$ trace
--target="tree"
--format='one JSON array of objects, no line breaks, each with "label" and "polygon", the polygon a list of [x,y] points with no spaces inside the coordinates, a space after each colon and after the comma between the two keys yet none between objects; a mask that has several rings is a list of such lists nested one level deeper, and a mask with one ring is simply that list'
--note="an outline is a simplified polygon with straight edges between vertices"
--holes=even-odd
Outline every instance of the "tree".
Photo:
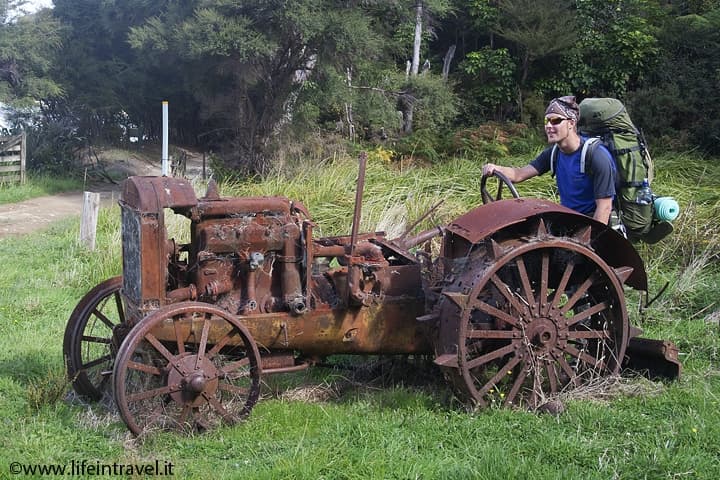
[{"label": "tree", "polygon": [[0,1],[0,101],[17,107],[26,107],[35,105],[37,101],[47,98],[56,97],[62,94],[62,88],[48,75],[55,59],[54,55],[60,44],[59,26],[46,10],[35,14],[14,16],[24,1]]},{"label": "tree", "polygon": [[[429,22],[429,15],[434,13],[436,15],[441,16],[445,14],[449,8],[448,2],[440,0],[429,1],[425,0],[415,0],[414,5],[414,9],[415,15],[413,40],[412,57],[408,74],[408,83],[406,87],[407,92],[401,96],[399,104],[403,115],[403,132],[407,133],[411,133],[413,129],[415,104],[417,99],[413,94],[413,84],[420,70],[420,57],[423,37],[424,25]],[[430,60],[426,58],[423,69],[426,74],[430,69]]]},{"label": "tree", "polygon": [[720,82],[720,7],[700,15],[694,14],[673,18],[663,27],[659,42],[661,57],[655,68],[648,72],[640,88],[630,93],[629,98],[635,122],[653,137],[668,139],[678,147],[687,149],[698,145],[703,151],[715,154],[720,153],[720,97],[718,86]]},{"label": "tree", "polygon": [[[176,133],[184,131],[182,108],[193,109],[192,96],[185,92],[179,74],[182,64],[175,55],[150,59],[141,55],[130,47],[127,36],[130,28],[141,25],[150,17],[158,14],[167,2],[153,2],[146,0],[103,1],[89,0],[54,0],[53,15],[64,25],[63,46],[53,72],[67,93],[63,101],[54,103],[51,108],[58,114],[76,118],[79,130],[89,137],[101,137],[108,142],[120,140],[119,122],[142,126],[146,135],[158,136],[161,130],[160,113],[160,101],[169,99],[173,101],[173,123]],[[170,1],[175,9],[183,7]]]},{"label": "tree", "polygon": [[577,23],[576,16],[569,1],[565,0],[500,0],[499,5],[500,16],[497,28],[497,34],[509,41],[518,49],[520,60],[520,73],[519,84],[521,88],[525,86],[529,77],[532,64],[541,59],[562,54],[573,46],[577,40]]},{"label": "tree", "polygon": [[[658,55],[657,40],[658,28],[653,24],[661,14],[655,2],[644,0],[577,0],[578,18],[580,22],[580,34],[576,56],[567,64],[572,85],[577,92],[597,96],[608,96],[623,97],[626,91],[631,90],[651,68],[657,60]],[[574,71],[569,70],[574,64]]]},{"label": "tree", "polygon": [[494,49],[485,46],[483,49],[469,53],[461,64],[460,68],[467,78],[463,86],[467,93],[466,98],[474,99],[471,105],[466,105],[465,110],[468,115],[477,121],[481,121],[490,118],[502,119],[502,107],[512,100],[515,89],[515,64],[506,48]]},{"label": "tree", "polygon": [[573,47],[577,39],[577,20],[568,0],[499,0],[498,5],[499,15],[496,33],[514,47],[519,58],[518,98],[517,103],[520,118],[524,119],[523,106],[533,65],[542,59],[546,64],[548,59],[560,57]]},{"label": "tree", "polygon": [[268,167],[267,147],[293,114],[300,91],[307,80],[315,77],[317,70],[341,72],[350,66],[348,60],[364,56],[368,62],[378,57],[383,49],[371,27],[371,18],[363,15],[361,9],[352,5],[339,5],[335,2],[319,0],[252,0],[240,4],[217,0],[195,1],[190,11],[177,16],[164,12],[147,20],[142,26],[130,28],[130,45],[144,56],[155,59],[176,54],[186,68],[181,74],[186,85],[190,85],[195,99],[199,105],[200,134],[208,141],[232,147],[226,153],[251,170],[262,171]]}]

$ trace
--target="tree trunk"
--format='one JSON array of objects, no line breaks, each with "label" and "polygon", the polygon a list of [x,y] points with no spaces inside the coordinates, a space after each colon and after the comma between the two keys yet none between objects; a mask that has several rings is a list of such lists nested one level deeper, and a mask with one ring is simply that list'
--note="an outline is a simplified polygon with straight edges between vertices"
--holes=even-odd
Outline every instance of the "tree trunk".
[{"label": "tree trunk", "polygon": [[[414,40],[413,49],[413,56],[411,64],[410,73],[411,77],[416,77],[419,71],[420,57],[420,51],[422,36],[423,8],[423,0],[416,0],[416,19]],[[406,107],[402,109],[403,115],[403,132],[408,134],[412,132],[413,128],[413,113],[414,108],[413,101],[402,102]]]},{"label": "tree trunk", "polygon": [[443,80],[447,80],[449,73],[450,65],[454,56],[456,48],[456,45],[451,45],[448,50],[444,58],[443,64],[442,75]]},{"label": "tree trunk", "polygon": [[411,71],[411,76],[417,76],[419,70],[420,58],[420,51],[422,36],[423,3],[422,0],[417,0],[416,5],[416,21],[415,30]]},{"label": "tree trunk", "polygon": [[402,129],[403,133],[408,134],[412,133],[413,124],[414,108],[414,99],[410,94],[405,94],[401,96],[399,100],[403,117],[403,122]]}]

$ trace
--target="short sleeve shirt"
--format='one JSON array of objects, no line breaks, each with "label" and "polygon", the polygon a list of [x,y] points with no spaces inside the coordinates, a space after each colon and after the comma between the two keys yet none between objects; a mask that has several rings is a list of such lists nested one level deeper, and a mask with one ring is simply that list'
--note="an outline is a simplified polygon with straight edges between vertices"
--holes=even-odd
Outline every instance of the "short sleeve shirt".
[{"label": "short sleeve shirt", "polygon": [[[581,136],[581,145],[576,151],[568,155],[558,149],[557,162],[555,170],[558,189],[561,204],[571,209],[590,216],[594,214],[596,207],[595,199],[614,198],[616,191],[615,187],[616,181],[615,165],[610,153],[603,145],[598,144],[593,153],[592,159],[587,155],[585,173],[581,173],[580,168],[582,147],[587,138]],[[550,170],[552,145],[539,154],[530,164],[542,175]]]}]

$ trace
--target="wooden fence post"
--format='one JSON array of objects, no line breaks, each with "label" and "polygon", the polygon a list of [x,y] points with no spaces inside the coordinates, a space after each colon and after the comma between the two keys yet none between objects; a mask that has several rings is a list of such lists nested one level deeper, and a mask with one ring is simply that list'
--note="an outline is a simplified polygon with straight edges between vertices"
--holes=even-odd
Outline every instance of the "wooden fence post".
[{"label": "wooden fence post", "polygon": [[86,245],[89,250],[94,250],[95,246],[97,223],[100,204],[100,193],[84,192],[80,232],[80,242]]},{"label": "wooden fence post", "polygon": [[27,148],[26,133],[24,130],[21,135],[22,135],[21,140],[20,163],[20,184],[24,184],[26,180],[26,150]]}]

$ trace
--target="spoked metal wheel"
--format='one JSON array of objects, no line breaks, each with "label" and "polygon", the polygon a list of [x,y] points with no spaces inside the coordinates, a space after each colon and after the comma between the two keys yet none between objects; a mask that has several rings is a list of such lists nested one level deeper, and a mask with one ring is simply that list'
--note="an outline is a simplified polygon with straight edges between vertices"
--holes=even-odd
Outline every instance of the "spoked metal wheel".
[{"label": "spoked metal wheel", "polygon": [[236,317],[221,309],[199,302],[186,302],[162,308],[146,317],[131,330],[120,348],[114,370],[114,386],[115,398],[121,417],[135,435],[154,428],[192,431],[212,429],[222,423],[232,424],[248,416],[259,396],[261,367],[258,349],[249,333]]},{"label": "spoked metal wheel", "polygon": [[443,293],[453,302],[445,302],[441,315],[446,318],[443,351],[456,351],[456,355],[444,355],[438,361],[460,395],[479,406],[496,405],[536,407],[560,392],[618,372],[628,343],[629,327],[622,285],[631,272],[631,268],[612,269],[581,241],[544,234],[540,239],[525,240],[511,239],[491,244],[470,261],[459,279]]},{"label": "spoked metal wheel", "polygon": [[110,378],[117,349],[119,345],[117,331],[125,321],[124,308],[120,294],[122,283],[122,276],[117,276],[100,283],[83,297],[70,316],[65,330],[63,348],[68,374],[74,389],[79,395],[95,400],[101,399],[105,393],[110,391]]}]

